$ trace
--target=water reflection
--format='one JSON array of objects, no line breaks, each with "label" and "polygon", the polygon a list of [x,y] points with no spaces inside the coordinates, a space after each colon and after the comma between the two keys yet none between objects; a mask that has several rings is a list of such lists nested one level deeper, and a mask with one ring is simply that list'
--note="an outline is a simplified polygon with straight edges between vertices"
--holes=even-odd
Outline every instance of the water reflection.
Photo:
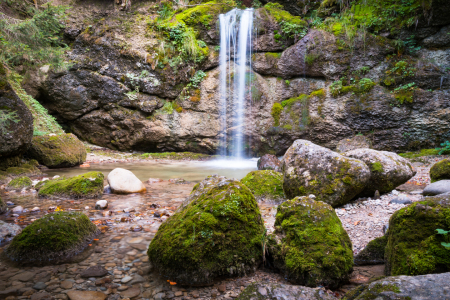
[{"label": "water reflection", "polygon": [[132,162],[128,163],[124,162],[104,163],[99,164],[95,163],[91,163],[89,168],[67,168],[47,170],[43,172],[51,176],[58,175],[62,176],[64,175],[69,177],[79,175],[89,171],[101,171],[107,176],[109,172],[116,168],[123,168],[129,170],[135,174],[140,180],[144,181],[150,178],[159,178],[166,180],[176,178],[181,178],[193,182],[199,182],[209,175],[216,174],[231,178],[241,179],[249,172],[257,169],[257,159],[236,160],[230,159],[228,160],[200,161],[185,161],[181,162],[175,161],[160,161],[138,162]]}]

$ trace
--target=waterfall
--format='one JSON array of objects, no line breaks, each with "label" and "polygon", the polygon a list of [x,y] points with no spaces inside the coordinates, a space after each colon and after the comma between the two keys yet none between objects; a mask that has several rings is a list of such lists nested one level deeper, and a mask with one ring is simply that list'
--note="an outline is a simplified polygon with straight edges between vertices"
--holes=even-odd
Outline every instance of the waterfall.
[{"label": "waterfall", "polygon": [[[234,9],[226,14],[219,15],[220,27],[220,42],[219,65],[220,74],[219,78],[220,110],[221,134],[219,150],[219,155],[227,155],[228,130],[232,133],[230,146],[232,156],[239,158],[243,158],[244,154],[244,133],[245,101],[246,97],[250,92],[248,87],[251,76],[247,76],[247,69],[251,67],[253,20],[253,9],[246,9],[244,10]],[[230,117],[233,121],[230,129],[228,123]]]}]

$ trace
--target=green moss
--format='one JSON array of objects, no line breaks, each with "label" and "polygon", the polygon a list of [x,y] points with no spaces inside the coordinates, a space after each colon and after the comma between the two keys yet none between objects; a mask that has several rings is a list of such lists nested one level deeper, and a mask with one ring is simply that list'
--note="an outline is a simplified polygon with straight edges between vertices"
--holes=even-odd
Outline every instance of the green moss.
[{"label": "green moss", "polygon": [[394,213],[389,222],[388,241],[385,254],[386,266],[386,275],[420,275],[434,273],[448,272],[450,269],[450,252],[440,244],[445,241],[443,237],[436,234],[436,229],[440,228],[446,230],[450,229],[450,199],[444,196],[440,197],[427,197],[425,201],[416,202]]},{"label": "green moss", "polygon": [[280,119],[281,113],[283,109],[282,104],[276,102],[276,103],[273,104],[271,112],[272,118],[273,116],[275,126],[279,126],[280,124]]},{"label": "green moss", "polygon": [[315,91],[314,91],[310,93],[309,97],[315,97],[324,98],[325,96],[325,91],[324,89],[320,89]]},{"label": "green moss", "polygon": [[285,273],[288,280],[297,284],[315,287],[319,285],[328,286],[333,289],[347,280],[353,268],[353,259],[351,242],[339,219],[332,208],[326,203],[312,200],[307,197],[297,197],[283,203],[278,207],[275,224],[275,234],[280,235],[281,243],[274,243],[273,239],[269,244],[269,250],[275,260],[276,265]]},{"label": "green moss", "polygon": [[166,221],[160,227],[148,250],[150,261],[163,276],[182,285],[189,284],[210,284],[215,277],[223,275],[230,276],[243,274],[253,269],[261,260],[262,254],[261,241],[264,231],[264,227],[256,200],[248,188],[237,181],[231,180],[222,181],[218,184],[208,184],[209,180],[213,180],[215,176],[206,178],[202,184],[206,189],[203,189],[198,184],[192,191],[190,201]]},{"label": "green moss", "polygon": [[450,179],[450,159],[445,159],[436,163],[432,166],[430,170],[430,174],[431,182],[434,182],[445,179]]},{"label": "green moss", "polygon": [[261,170],[257,171],[253,171],[247,174],[241,181],[243,184],[249,188],[257,200],[277,200],[284,199],[285,197],[283,189],[283,177],[281,173],[271,170]]},{"label": "green moss", "polygon": [[15,262],[21,263],[44,264],[52,264],[67,260],[84,249],[87,245],[99,232],[96,226],[91,222],[87,216],[79,212],[56,212],[48,214],[29,225],[18,235],[13,239],[10,245],[6,250],[6,255]]},{"label": "green moss", "polygon": [[375,172],[382,173],[384,170],[383,166],[380,162],[370,163],[370,168],[371,172]]},{"label": "green moss", "polygon": [[23,188],[30,187],[32,186],[32,182],[30,178],[25,176],[23,177],[18,177],[10,181],[7,187],[10,189],[19,189]]},{"label": "green moss", "polygon": [[387,236],[382,236],[370,241],[364,249],[360,252],[358,254],[355,258],[355,263],[361,265],[380,264],[384,263],[385,250],[387,242]]},{"label": "green moss", "polygon": [[266,58],[271,58],[279,60],[277,59],[281,58],[281,54],[283,53],[275,52],[266,52],[265,54]]},{"label": "green moss", "polygon": [[439,150],[433,149],[422,149],[419,151],[413,152],[399,153],[399,155],[405,158],[412,159],[427,156],[434,156],[439,154]]},{"label": "green moss", "polygon": [[39,190],[38,195],[41,197],[52,197],[75,198],[95,198],[100,197],[103,193],[104,176],[103,173],[94,171],[73,177],[67,179],[61,178],[54,180],[45,181],[43,185]]},{"label": "green moss", "polygon": [[292,130],[292,126],[289,124],[285,125],[282,127],[287,130]]}]

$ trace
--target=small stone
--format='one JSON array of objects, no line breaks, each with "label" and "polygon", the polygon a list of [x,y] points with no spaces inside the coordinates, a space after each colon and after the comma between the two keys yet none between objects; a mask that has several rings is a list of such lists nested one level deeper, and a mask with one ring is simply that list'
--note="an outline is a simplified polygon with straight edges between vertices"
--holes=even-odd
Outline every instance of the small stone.
[{"label": "small stone", "polygon": [[106,194],[111,194],[112,193],[111,189],[109,185],[107,185],[104,187],[104,191],[102,191]]},{"label": "small stone", "polygon": [[442,180],[432,183],[425,187],[425,189],[423,191],[423,195],[426,196],[430,196],[442,194],[449,192],[450,192],[450,180]]},{"label": "small stone", "polygon": [[407,205],[405,204],[410,204],[412,203],[411,199],[406,196],[407,195],[402,194],[397,197],[389,201],[391,202],[388,203],[393,204],[402,204]]},{"label": "small stone", "polygon": [[15,213],[19,214],[23,212],[24,208],[21,206],[17,206],[13,208],[12,211],[14,213]]},{"label": "small stone", "polygon": [[102,277],[108,274],[108,272],[104,267],[100,266],[92,266],[85,270],[81,273],[81,277],[85,278],[94,277]]},{"label": "small stone", "polygon": [[376,190],[373,197],[375,200],[380,198],[380,192],[377,190]]},{"label": "small stone", "polygon": [[73,285],[73,282],[68,280],[65,280],[61,282],[61,288],[66,289],[71,289]]},{"label": "small stone", "polygon": [[40,208],[39,207],[35,207],[31,209],[31,212],[35,212],[40,211]]},{"label": "small stone", "polygon": [[154,300],[163,300],[165,297],[165,293],[157,293],[154,297],[153,296]]},{"label": "small stone", "polygon": [[116,289],[119,291],[124,291],[128,289],[129,287],[125,285],[123,285],[119,287]]},{"label": "small stone", "polygon": [[138,275],[135,275],[133,279],[129,284],[133,285],[136,284],[145,282],[145,280],[142,276]]},{"label": "small stone", "polygon": [[136,297],[140,295],[140,288],[136,287],[133,287],[126,290],[121,293],[122,298],[131,298],[129,299]]},{"label": "small stone", "polygon": [[38,290],[42,290],[46,288],[48,286],[43,282],[38,282],[34,284],[33,287],[34,289]]},{"label": "small stone", "polygon": [[179,291],[178,291],[174,293],[175,297],[179,297],[183,295],[183,292]]},{"label": "small stone", "polygon": [[95,205],[95,208],[98,209],[106,209],[108,206],[108,202],[105,200],[98,200]]},{"label": "small stone", "polygon": [[218,286],[218,290],[223,293],[224,292],[227,290],[226,285],[225,283],[222,283]]},{"label": "small stone", "polygon": [[159,212],[155,212],[153,216],[158,218],[162,216],[161,215]]},{"label": "small stone", "polygon": [[134,278],[130,276],[124,276],[126,277],[122,278],[121,283],[126,283],[132,280]]},{"label": "small stone", "polygon": [[70,300],[102,300],[106,299],[107,295],[101,292],[95,291],[80,291],[72,290],[67,293],[67,295]]},{"label": "small stone", "polygon": [[21,273],[16,275],[11,278],[10,281],[14,281],[18,280],[19,281],[26,282],[32,279],[35,275],[35,273],[33,272],[23,272]]}]

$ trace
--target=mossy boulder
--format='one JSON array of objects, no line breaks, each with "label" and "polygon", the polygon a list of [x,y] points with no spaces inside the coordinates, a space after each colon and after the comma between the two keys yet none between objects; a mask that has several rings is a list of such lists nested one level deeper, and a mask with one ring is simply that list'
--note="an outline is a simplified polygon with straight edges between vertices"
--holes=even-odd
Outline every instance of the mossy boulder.
[{"label": "mossy boulder", "polygon": [[359,160],[343,156],[326,148],[316,145],[309,141],[305,140],[296,140],[283,157],[282,168],[284,175],[283,187],[287,198],[293,198],[297,196],[306,196],[312,194],[316,196],[316,200],[325,202],[334,207],[340,206],[349,202],[357,195],[363,191],[370,177],[370,171],[366,164]]},{"label": "mossy boulder", "polygon": [[355,256],[354,261],[356,265],[365,265],[384,264],[384,260],[385,250],[387,242],[387,236],[381,236],[369,242],[365,248]]},{"label": "mossy boulder", "polygon": [[15,167],[11,167],[7,168],[4,172],[4,174],[2,170],[1,176],[2,175],[13,178],[27,176],[39,175],[42,172],[36,167],[40,164],[35,160],[33,159],[25,163],[21,163],[21,164]]},{"label": "mossy boulder", "polygon": [[52,180],[45,181],[41,186],[40,184],[38,194],[40,197],[75,198],[98,198],[103,194],[104,180],[104,176],[102,172],[95,172],[90,172],[69,178],[59,178]]},{"label": "mossy boulder", "polygon": [[43,217],[35,221],[24,229],[21,233],[14,238],[5,253],[10,260],[22,264],[31,264],[35,265],[54,264],[66,262],[85,249],[95,236],[99,234],[98,228],[91,222],[87,216],[79,212],[54,212]]},{"label": "mossy boulder", "polygon": [[432,197],[428,197],[422,201],[414,203],[394,213],[391,217],[389,223],[388,239],[385,254],[386,265],[385,270],[386,275],[417,275],[446,272],[450,272],[450,251],[440,244],[447,241],[445,236],[437,234],[436,229],[450,230],[450,194]]},{"label": "mossy boulder", "polygon": [[441,180],[446,179],[450,179],[450,159],[445,159],[436,163],[431,167],[430,172],[431,183]]},{"label": "mossy boulder", "polygon": [[348,280],[353,268],[353,262],[352,245],[349,237],[332,207],[321,201],[316,201],[308,197],[297,197],[281,204],[278,208],[275,224],[275,233],[269,236],[268,251],[274,259],[274,264],[286,277],[290,281],[296,284],[314,287],[321,285],[331,288],[336,288]]},{"label": "mossy boulder", "polygon": [[32,141],[32,145],[29,151],[30,156],[31,156],[37,160],[42,164],[50,168],[73,167],[82,164],[86,159],[86,150],[83,143],[73,134],[62,134],[58,135],[34,136]]},{"label": "mossy boulder", "polygon": [[377,189],[380,193],[388,193],[400,185],[406,182],[413,177],[416,173],[408,160],[392,152],[384,151],[380,151],[364,148],[366,149],[357,149],[345,152],[342,155],[363,161],[370,168],[370,179],[363,191],[358,195],[372,197],[374,194]]},{"label": "mossy boulder", "polygon": [[249,188],[257,200],[260,201],[268,200],[279,201],[285,200],[285,197],[283,189],[283,177],[281,173],[271,170],[261,170],[257,171],[253,171],[247,174],[240,182]]},{"label": "mossy boulder", "polygon": [[32,186],[32,182],[30,178],[25,176],[21,177],[18,177],[14,179],[9,182],[6,189],[9,190],[14,190],[18,189],[29,188]]},{"label": "mossy boulder", "polygon": [[249,189],[238,181],[217,176],[210,176],[194,187],[190,197],[179,210],[161,225],[148,250],[148,256],[155,269],[166,278],[176,282],[181,285],[209,285],[217,276],[234,276],[246,274],[255,270],[262,259],[262,251],[261,242],[264,231],[264,226],[256,200]]}]

